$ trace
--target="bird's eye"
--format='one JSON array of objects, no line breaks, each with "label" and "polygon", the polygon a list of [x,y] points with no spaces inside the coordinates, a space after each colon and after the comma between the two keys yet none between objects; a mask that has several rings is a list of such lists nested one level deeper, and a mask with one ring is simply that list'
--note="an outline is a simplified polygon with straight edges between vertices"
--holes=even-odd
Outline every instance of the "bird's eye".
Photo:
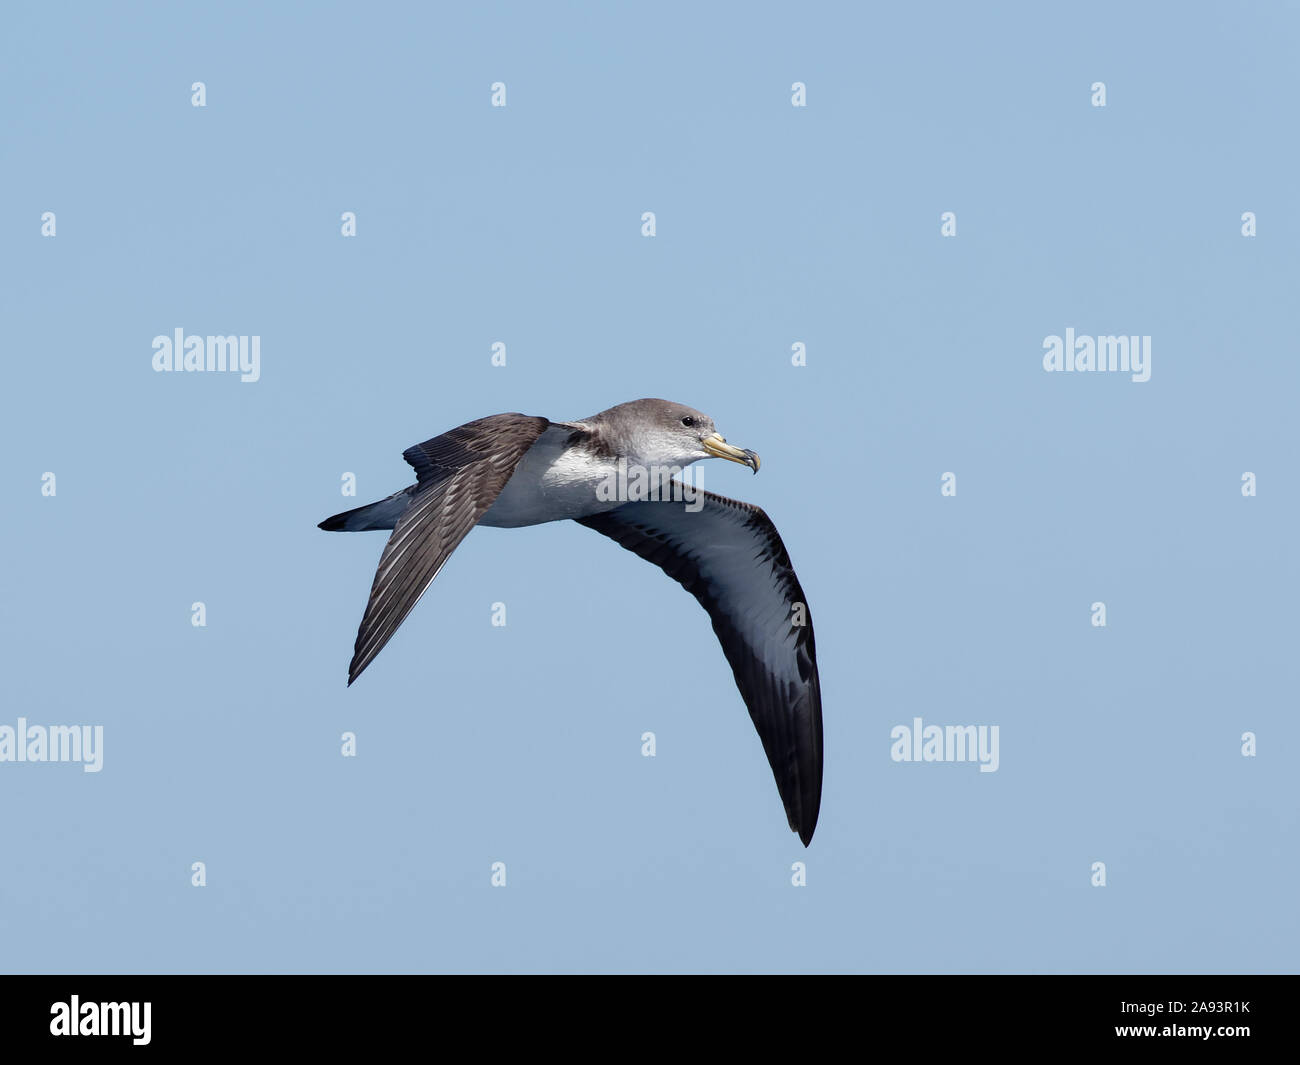
[{"label": "bird's eye", "polygon": [[682,418],[681,421],[682,425],[688,427],[693,427],[695,424],[695,418],[688,416]]}]

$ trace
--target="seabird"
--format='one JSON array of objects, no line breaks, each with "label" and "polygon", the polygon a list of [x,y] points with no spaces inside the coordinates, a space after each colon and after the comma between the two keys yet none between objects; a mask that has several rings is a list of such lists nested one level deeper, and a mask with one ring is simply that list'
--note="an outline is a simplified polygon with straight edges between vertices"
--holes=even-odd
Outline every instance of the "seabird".
[{"label": "seabird", "polygon": [[417,482],[377,502],[327,518],[318,527],[328,531],[393,530],[378,565],[349,668],[349,686],[369,666],[437,576],[454,549],[475,525],[515,528],[571,518],[657,565],[695,597],[707,612],[770,762],[790,827],[807,847],[818,821],[823,771],[821,702],[812,623],[807,603],[779,534],[763,509],[676,481],[676,472],[699,460],[717,456],[759,470],[758,454],[729,445],[709,417],[690,407],[656,398],[620,404],[584,420],[563,422],[508,412],[474,420],[406,450],[402,456],[416,471]]}]

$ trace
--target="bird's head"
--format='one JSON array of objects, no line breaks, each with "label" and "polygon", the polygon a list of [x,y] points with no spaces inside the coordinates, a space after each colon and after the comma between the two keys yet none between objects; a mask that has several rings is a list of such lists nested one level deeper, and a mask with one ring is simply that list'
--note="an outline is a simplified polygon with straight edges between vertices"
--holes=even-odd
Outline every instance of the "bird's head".
[{"label": "bird's head", "polygon": [[638,422],[639,451],[646,457],[683,466],[706,458],[721,458],[748,466],[755,474],[760,469],[760,459],[756,452],[731,446],[717,430],[712,418],[698,410],[684,405],[657,399],[642,399],[612,409],[609,414],[624,411]]}]

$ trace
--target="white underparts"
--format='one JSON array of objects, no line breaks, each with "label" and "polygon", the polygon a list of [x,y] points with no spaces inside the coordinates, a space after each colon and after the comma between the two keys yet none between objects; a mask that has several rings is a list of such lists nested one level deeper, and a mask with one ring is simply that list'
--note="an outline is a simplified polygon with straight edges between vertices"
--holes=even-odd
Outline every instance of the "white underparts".
[{"label": "white underparts", "polygon": [[582,449],[565,447],[573,431],[570,427],[552,426],[541,435],[519,462],[512,477],[478,524],[493,527],[518,527],[587,516],[619,506],[619,502],[602,502],[597,495],[598,486],[607,482],[616,468],[614,459],[599,459]]}]

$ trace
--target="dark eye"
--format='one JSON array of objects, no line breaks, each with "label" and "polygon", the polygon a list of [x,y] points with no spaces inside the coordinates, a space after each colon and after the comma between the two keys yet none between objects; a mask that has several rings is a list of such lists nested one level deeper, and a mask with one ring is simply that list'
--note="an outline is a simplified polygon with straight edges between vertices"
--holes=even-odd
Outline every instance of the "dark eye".
[{"label": "dark eye", "polygon": [[689,415],[681,419],[682,426],[693,427],[696,423],[695,419]]}]

